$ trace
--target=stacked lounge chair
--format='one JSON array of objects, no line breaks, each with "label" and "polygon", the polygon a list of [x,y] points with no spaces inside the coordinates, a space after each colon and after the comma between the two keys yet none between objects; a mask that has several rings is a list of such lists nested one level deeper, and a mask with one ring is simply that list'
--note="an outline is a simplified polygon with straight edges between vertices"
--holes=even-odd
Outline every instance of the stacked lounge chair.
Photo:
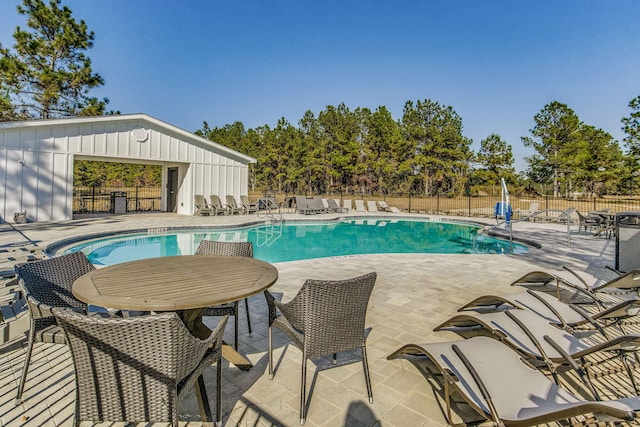
[{"label": "stacked lounge chair", "polygon": [[[582,300],[580,306],[559,301],[555,292],[538,292],[528,289],[514,294],[482,296],[460,308],[460,312],[436,327],[433,331],[452,331],[467,339],[448,343],[407,344],[390,354],[387,359],[418,359],[417,365],[431,372],[434,380],[444,382],[447,418],[454,425],[452,412],[458,405],[452,400],[452,393],[457,392],[477,413],[499,425],[532,425],[590,414],[598,418],[602,415],[631,420],[640,412],[640,390],[632,372],[640,363],[640,335],[626,335],[620,320],[635,318],[640,310],[640,299],[628,298],[604,302],[591,296]],[[552,273],[536,271],[517,280],[515,284],[536,285],[548,291],[565,283]],[[623,279],[619,277],[607,285],[598,283],[613,293],[615,283],[624,287],[616,291],[635,291],[632,274]],[[623,375],[635,391],[626,393],[611,385],[611,375]],[[588,391],[590,395],[586,400],[562,388],[562,384],[570,384],[582,394]],[[604,401],[594,382],[596,378],[610,400]],[[559,380],[558,376],[567,372],[574,376],[567,382]],[[581,309],[589,304],[595,314]],[[556,383],[552,382],[543,373],[550,374]],[[563,270],[567,273],[574,277],[577,273]],[[426,359],[431,363],[419,362]]]}]

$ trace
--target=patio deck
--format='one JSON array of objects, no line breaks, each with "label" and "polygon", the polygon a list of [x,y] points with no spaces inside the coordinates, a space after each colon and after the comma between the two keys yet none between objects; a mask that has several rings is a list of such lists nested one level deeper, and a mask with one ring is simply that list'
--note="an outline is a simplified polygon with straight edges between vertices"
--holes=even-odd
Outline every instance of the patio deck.
[{"label": "patio deck", "polygon": [[[451,332],[432,332],[432,328],[452,315],[458,307],[475,297],[486,293],[520,291],[508,286],[509,282],[532,269],[552,269],[566,265],[608,279],[613,275],[604,266],[613,266],[615,241],[577,233],[574,226],[571,249],[567,245],[566,225],[523,223],[514,224],[514,235],[538,242],[542,247],[521,255],[434,255],[428,254],[351,256],[278,263],[279,279],[270,291],[282,294],[284,300],[291,299],[307,278],[339,279],[376,271],[378,275],[367,317],[367,326],[372,328],[367,345],[375,403],[368,403],[360,359],[343,354],[338,360],[340,367],[332,368],[329,359],[309,364],[310,401],[306,426],[423,426],[446,425],[446,421],[429,384],[411,362],[403,360],[386,361],[386,356],[403,344],[410,342],[444,341],[459,338]],[[255,365],[249,372],[243,372],[223,361],[223,425],[282,426],[299,426],[298,412],[301,354],[282,334],[274,335],[276,374],[274,380],[269,380],[267,370],[267,321],[266,304],[262,295],[250,298],[253,333],[249,335],[241,314],[239,351],[247,356]],[[71,361],[66,346],[36,345],[23,403],[15,407],[14,399],[24,355],[24,342],[0,350],[0,426],[72,426],[75,388]],[[0,249],[24,246],[46,247],[51,242],[72,236],[111,230],[231,223],[247,220],[247,216],[221,217],[192,217],[168,214],[134,214],[128,215],[78,219],[62,223],[0,224]],[[195,396],[191,394],[180,404],[181,416],[186,426],[200,426]],[[210,399],[215,399],[215,372],[212,368],[206,377]],[[227,328],[226,340],[232,340],[233,328]],[[306,218],[302,215],[289,214],[285,218]],[[336,217],[334,213],[322,217]]]}]

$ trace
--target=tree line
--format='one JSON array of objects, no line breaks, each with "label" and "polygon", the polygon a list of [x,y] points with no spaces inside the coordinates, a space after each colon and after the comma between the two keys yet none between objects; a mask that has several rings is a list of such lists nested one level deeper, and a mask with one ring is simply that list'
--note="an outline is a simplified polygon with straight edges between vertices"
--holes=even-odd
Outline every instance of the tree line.
[{"label": "tree line", "polygon": [[[472,140],[464,136],[462,119],[453,108],[430,99],[405,102],[401,118],[395,119],[384,105],[374,110],[358,107],[352,110],[344,104],[330,105],[316,115],[308,110],[295,126],[283,117],[274,126],[264,125],[249,130],[239,121],[212,129],[206,121],[196,134],[256,158],[259,162],[250,169],[250,189],[294,193],[318,194],[344,192],[354,194],[381,193],[399,193],[432,196],[441,195],[479,194],[497,191],[501,177],[517,192],[530,191],[558,196],[578,192],[588,194],[633,194],[639,180],[640,138],[640,95],[629,102],[631,113],[622,119],[625,149],[608,132],[582,122],[570,107],[557,101],[547,104],[534,117],[535,126],[520,141],[536,153],[526,159],[529,166],[525,172],[516,175],[512,147],[496,132],[483,139],[477,152],[471,149]],[[98,99],[90,95],[91,90],[105,84],[103,78],[94,71],[86,51],[93,46],[94,34],[83,20],[77,21],[68,7],[62,5],[60,0],[23,0],[16,11],[27,17],[27,29],[17,27],[13,33],[14,43],[12,50],[0,45],[0,121],[119,114],[105,109],[109,99]],[[77,185],[160,185],[158,171],[141,165],[124,168],[116,163],[75,162],[75,176]]]},{"label": "tree line", "polygon": [[640,95],[628,103],[633,112],[623,120],[627,153],[609,133],[581,121],[571,108],[557,101],[546,104],[534,118],[535,125],[522,140],[523,144],[534,149],[535,154],[527,158],[529,168],[521,174],[515,173],[512,147],[496,132],[483,139],[477,152],[471,149],[472,140],[464,136],[462,119],[451,106],[445,106],[433,100],[406,101],[401,119],[395,120],[386,107],[349,109],[345,104],[330,105],[316,115],[308,110],[295,126],[282,117],[273,129],[267,125],[247,130],[241,122],[211,128],[206,121],[196,134],[254,157],[259,161],[250,173],[251,186],[280,192],[318,194],[341,192],[354,194],[399,193],[429,196],[440,195],[480,194],[498,191],[501,177],[517,192],[528,192],[565,196],[579,192],[589,196],[605,194],[632,194],[637,187],[640,153]]}]

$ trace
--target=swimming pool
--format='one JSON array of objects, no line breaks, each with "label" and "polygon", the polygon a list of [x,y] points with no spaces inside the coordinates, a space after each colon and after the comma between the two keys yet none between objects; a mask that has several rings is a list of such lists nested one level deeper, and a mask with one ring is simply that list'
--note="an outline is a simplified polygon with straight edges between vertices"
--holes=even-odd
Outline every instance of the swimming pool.
[{"label": "swimming pool", "polygon": [[97,239],[75,245],[64,252],[83,251],[95,265],[110,265],[133,260],[155,257],[193,254],[201,240],[230,241],[251,241],[254,246],[254,257],[269,262],[280,262],[307,259],[362,254],[402,253],[478,254],[522,253],[528,251],[526,246],[479,234],[480,226],[474,224],[402,219],[395,220],[374,218],[325,222],[293,222],[228,229],[203,230],[195,229],[156,234],[126,234]]}]

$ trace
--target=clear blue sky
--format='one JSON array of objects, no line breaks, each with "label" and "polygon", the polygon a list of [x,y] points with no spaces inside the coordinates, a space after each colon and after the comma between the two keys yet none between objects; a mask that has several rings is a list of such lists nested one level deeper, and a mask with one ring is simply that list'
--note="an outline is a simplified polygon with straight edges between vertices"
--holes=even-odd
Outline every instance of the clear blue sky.
[{"label": "clear blue sky", "polygon": [[[640,0],[543,0],[527,1],[499,0],[332,1],[276,0],[272,1],[144,0],[63,0],[77,19],[83,19],[95,33],[95,47],[88,52],[95,71],[103,76],[106,84],[93,95],[110,98],[109,108],[124,113],[145,113],[193,132],[206,120],[212,128],[241,120],[248,129],[266,124],[273,127],[281,116],[296,125],[307,109],[317,114],[327,106],[344,102],[349,108],[386,106],[397,120],[401,117],[405,101],[429,99],[451,106],[463,119],[464,135],[474,140],[474,151],[490,133],[497,133],[513,146],[518,171],[527,168],[523,158],[533,152],[523,147],[520,138],[529,134],[535,114],[553,100],[568,104],[585,123],[604,129],[622,142],[621,118],[629,115],[628,101],[640,94]],[[26,21],[15,10],[18,0],[0,1],[0,41],[4,47],[13,46],[12,30]]]}]

